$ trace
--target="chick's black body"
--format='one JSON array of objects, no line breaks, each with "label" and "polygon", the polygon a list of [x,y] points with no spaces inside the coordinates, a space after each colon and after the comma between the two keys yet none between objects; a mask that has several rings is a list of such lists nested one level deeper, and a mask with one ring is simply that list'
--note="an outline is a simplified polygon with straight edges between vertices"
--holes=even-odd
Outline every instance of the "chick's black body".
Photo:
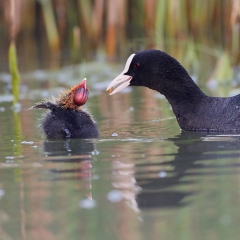
[{"label": "chick's black body", "polygon": [[74,86],[69,89],[58,94],[58,96],[50,99],[46,99],[39,103],[35,104],[32,108],[37,109],[46,109],[51,110],[44,117],[42,120],[41,125],[42,128],[47,137],[51,139],[78,138],[93,138],[98,137],[99,133],[96,124],[88,113],[81,108],[87,101],[89,92],[88,88],[86,84],[86,78],[84,78],[81,83]]},{"label": "chick's black body", "polygon": [[65,109],[54,104],[50,102],[47,102],[36,105],[35,104],[35,108],[45,108],[50,110],[50,112],[46,114],[45,118],[41,124],[44,132],[48,138],[52,139],[75,138],[93,138],[98,137],[99,133],[96,125],[89,114],[83,110]]},{"label": "chick's black body", "polygon": [[[130,77],[129,84],[131,86],[144,86],[157,91],[165,96],[171,105],[174,113],[181,128],[185,130],[198,131],[238,132],[240,132],[240,95],[225,98],[215,97],[211,97],[204,94],[191,78],[185,69],[180,64],[178,61],[164,52],[157,50],[148,50],[136,53],[132,59],[128,69],[123,75],[126,75]],[[118,77],[121,79],[121,73]]]}]

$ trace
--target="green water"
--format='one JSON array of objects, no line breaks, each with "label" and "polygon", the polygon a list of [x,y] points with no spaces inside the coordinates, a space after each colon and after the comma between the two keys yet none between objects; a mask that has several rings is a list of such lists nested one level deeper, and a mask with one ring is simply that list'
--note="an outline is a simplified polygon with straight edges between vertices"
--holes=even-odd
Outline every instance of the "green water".
[{"label": "green water", "polygon": [[[107,85],[122,69],[124,62],[118,65],[101,63],[86,63],[81,65],[64,67],[57,71],[27,71],[23,73],[20,98],[21,108],[16,112],[12,111],[9,77],[5,72],[0,74],[1,93],[0,98],[0,150],[0,239],[132,239],[235,239],[239,239],[240,175],[240,145],[239,136],[181,132],[168,102],[159,94],[144,88],[129,88],[124,92],[110,97],[105,91]],[[46,140],[38,127],[43,110],[28,110],[34,103],[80,81],[86,75],[90,92],[88,106],[98,124],[101,134],[98,139],[86,140],[68,140],[54,141]],[[201,81],[199,86],[206,86]]]}]

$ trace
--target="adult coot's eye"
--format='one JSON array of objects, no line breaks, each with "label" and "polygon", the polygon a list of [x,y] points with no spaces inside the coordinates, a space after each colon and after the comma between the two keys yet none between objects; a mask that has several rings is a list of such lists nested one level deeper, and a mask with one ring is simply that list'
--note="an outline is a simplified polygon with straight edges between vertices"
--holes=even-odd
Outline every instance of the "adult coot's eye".
[{"label": "adult coot's eye", "polygon": [[135,63],[134,66],[134,68],[139,68],[140,66],[140,64],[139,63]]}]

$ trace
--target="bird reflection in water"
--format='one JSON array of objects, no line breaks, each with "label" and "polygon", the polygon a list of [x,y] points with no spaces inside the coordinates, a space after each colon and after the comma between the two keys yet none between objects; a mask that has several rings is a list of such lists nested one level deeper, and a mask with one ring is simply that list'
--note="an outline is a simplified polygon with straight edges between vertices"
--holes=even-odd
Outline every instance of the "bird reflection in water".
[{"label": "bird reflection in water", "polygon": [[[71,163],[77,167],[71,168],[66,168],[62,169],[57,167],[50,170],[52,174],[51,175],[51,180],[55,181],[64,180],[79,179],[84,180],[88,179],[89,183],[87,188],[91,188],[91,176],[92,160],[93,162],[92,156],[92,152],[94,152],[95,146],[94,142],[92,140],[74,139],[66,139],[68,140],[49,141],[51,140],[44,141],[43,145],[44,151],[47,157],[46,162],[50,162],[55,164],[64,163]],[[65,166],[64,164],[60,166]]]},{"label": "bird reflection in water", "polygon": [[[116,154],[112,156],[111,162],[112,170],[111,182],[113,187],[122,196],[118,197],[119,201],[122,199],[132,208],[135,213],[139,213],[142,209],[183,207],[191,204],[194,200],[194,196],[200,194],[200,190],[196,190],[194,186],[198,184],[201,179],[219,174],[220,167],[223,175],[226,168],[226,174],[239,174],[239,164],[235,161],[239,156],[238,149],[240,149],[240,144],[239,137],[235,135],[229,136],[225,135],[191,132],[183,132],[175,137],[167,139],[163,141],[152,140],[154,148],[150,150],[159,149],[163,147],[162,143],[167,141],[169,146],[174,145],[178,148],[176,153],[167,154],[160,151],[147,154],[147,145],[142,149],[147,155],[140,159],[134,156],[131,161]],[[51,169],[51,180],[57,181],[77,179],[84,180],[80,182],[83,189],[91,189],[91,180],[94,179],[92,168],[93,156],[96,151],[94,140],[69,139],[64,141],[45,141],[43,145],[45,153],[47,157],[46,161],[54,164],[55,168]],[[64,165],[73,164],[75,167],[68,168],[61,164],[64,168],[58,168],[58,163],[68,163]],[[130,152],[134,154],[135,150],[133,144],[123,143],[131,147]],[[91,199],[91,190],[86,195]],[[228,160],[225,164],[221,159]],[[104,170],[104,179],[107,173]],[[126,150],[125,145],[121,145]]]},{"label": "bird reflection in water", "polygon": [[[217,134],[211,135],[207,133],[191,132],[183,132],[175,137],[167,140],[174,143],[178,147],[177,154],[165,154],[159,155],[159,161],[151,162],[146,159],[144,163],[134,164],[124,162],[118,157],[113,163],[113,186],[121,191],[124,198],[135,212],[139,212],[141,209],[162,208],[183,207],[189,205],[193,199],[195,199],[191,197],[201,193],[193,188],[201,179],[201,177],[219,175],[219,167],[223,172],[226,168],[226,174],[239,174],[239,169],[235,170],[240,164],[233,161],[240,157],[237,152],[240,147],[239,137],[236,135],[223,135]],[[227,159],[227,164],[220,164],[212,163],[212,160],[220,161],[218,159]],[[165,160],[166,157],[173,157],[173,160]],[[206,161],[211,161],[211,165]],[[165,169],[160,171],[158,169]]]}]

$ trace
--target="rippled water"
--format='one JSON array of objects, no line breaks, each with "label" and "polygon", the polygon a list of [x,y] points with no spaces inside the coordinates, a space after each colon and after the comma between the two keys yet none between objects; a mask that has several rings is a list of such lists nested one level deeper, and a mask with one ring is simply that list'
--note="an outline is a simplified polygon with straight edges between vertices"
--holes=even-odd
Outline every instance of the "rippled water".
[{"label": "rippled water", "polygon": [[124,93],[109,97],[104,90],[107,84],[116,73],[114,67],[111,73],[107,67],[100,78],[94,72],[86,73],[89,80],[90,93],[89,108],[98,124],[101,134],[98,139],[86,140],[77,139],[52,141],[46,140],[37,127],[43,111],[28,111],[27,109],[42,98],[50,95],[76,82],[78,77],[70,77],[68,84],[63,84],[64,73],[51,74],[40,71],[24,75],[21,93],[21,101],[22,107],[19,113],[13,112],[9,98],[7,75],[1,75],[1,85],[4,90],[1,96],[0,109],[0,130],[1,134],[0,169],[0,239],[147,239],[238,239],[240,215],[238,210],[240,206],[240,143],[238,135],[221,135],[201,133],[181,132],[169,105],[165,99],[152,91],[142,88],[129,89]]}]

